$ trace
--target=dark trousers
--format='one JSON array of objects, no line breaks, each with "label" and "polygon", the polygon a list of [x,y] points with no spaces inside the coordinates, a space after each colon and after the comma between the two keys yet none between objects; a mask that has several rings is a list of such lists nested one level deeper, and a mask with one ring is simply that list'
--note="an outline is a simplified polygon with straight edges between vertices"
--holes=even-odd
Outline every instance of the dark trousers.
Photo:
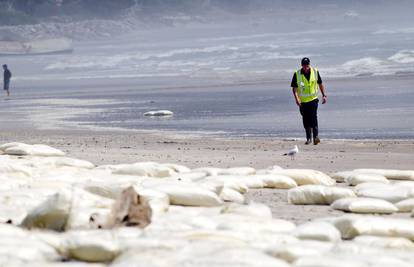
[{"label": "dark trousers", "polygon": [[317,112],[319,99],[315,99],[315,100],[309,102],[303,103],[301,103],[300,110],[301,116],[302,114],[303,124],[306,132],[306,136],[307,140],[311,140],[311,132],[313,132],[313,136],[314,138],[318,136],[318,129]]}]

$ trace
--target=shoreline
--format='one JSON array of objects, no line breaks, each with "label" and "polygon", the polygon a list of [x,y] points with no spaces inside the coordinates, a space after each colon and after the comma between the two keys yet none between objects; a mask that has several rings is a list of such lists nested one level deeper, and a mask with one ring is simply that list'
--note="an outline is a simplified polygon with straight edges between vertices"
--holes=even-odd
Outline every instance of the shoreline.
[{"label": "shoreline", "polygon": [[[319,170],[327,173],[362,168],[414,169],[414,140],[349,140],[321,139],[322,143],[316,146],[312,145],[304,145],[304,139],[278,138],[229,138],[174,134],[162,132],[154,133],[121,132],[105,131],[54,130],[50,131],[29,130],[7,131],[2,130],[0,136],[1,144],[14,141],[32,144],[38,143],[53,146],[66,152],[68,156],[88,160],[97,165],[120,163],[130,163],[144,161],[151,161],[175,163],[187,166],[191,168],[210,166],[220,167],[250,166],[258,169],[278,165],[284,168],[306,168]],[[300,151],[295,160],[282,155],[294,146],[298,145]]]}]

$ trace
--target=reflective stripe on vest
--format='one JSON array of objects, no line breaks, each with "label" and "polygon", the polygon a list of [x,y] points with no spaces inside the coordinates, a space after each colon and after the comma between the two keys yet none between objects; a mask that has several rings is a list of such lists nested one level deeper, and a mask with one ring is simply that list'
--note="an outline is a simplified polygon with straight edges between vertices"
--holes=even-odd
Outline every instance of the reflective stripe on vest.
[{"label": "reflective stripe on vest", "polygon": [[318,73],[316,68],[312,68],[310,69],[311,73],[310,76],[309,81],[307,80],[303,74],[301,74],[301,69],[297,70],[296,75],[298,87],[298,95],[301,101],[301,102],[306,103],[318,98],[318,86],[317,79],[318,81],[317,73]]}]

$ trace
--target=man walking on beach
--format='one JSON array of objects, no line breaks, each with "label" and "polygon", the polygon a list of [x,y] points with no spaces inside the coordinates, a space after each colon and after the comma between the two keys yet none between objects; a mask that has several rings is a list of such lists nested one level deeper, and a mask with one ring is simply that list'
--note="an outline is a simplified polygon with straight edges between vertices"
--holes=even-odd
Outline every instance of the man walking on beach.
[{"label": "man walking on beach", "polygon": [[10,96],[9,88],[10,82],[10,78],[11,80],[12,75],[6,64],[3,65],[4,73],[4,89],[6,92],[8,97],[9,96]]},{"label": "man walking on beach", "polygon": [[296,103],[299,107],[301,115],[302,115],[303,123],[306,133],[306,145],[310,144],[312,141],[311,135],[313,134],[313,144],[316,145],[321,142],[318,133],[318,129],[317,112],[319,100],[318,97],[318,86],[322,94],[322,104],[327,103],[327,97],[323,83],[318,70],[310,66],[310,59],[306,57],[301,60],[301,68],[294,73],[291,84],[292,90]]}]

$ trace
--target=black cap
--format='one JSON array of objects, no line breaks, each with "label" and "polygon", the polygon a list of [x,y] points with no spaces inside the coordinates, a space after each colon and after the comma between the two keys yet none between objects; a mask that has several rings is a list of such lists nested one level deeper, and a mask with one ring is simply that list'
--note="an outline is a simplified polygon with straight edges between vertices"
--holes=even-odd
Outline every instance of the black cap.
[{"label": "black cap", "polygon": [[7,68],[7,66],[8,65],[4,64],[3,67]]},{"label": "black cap", "polygon": [[310,63],[310,59],[308,57],[304,57],[303,59],[302,57],[301,64],[302,65],[309,65]]}]

